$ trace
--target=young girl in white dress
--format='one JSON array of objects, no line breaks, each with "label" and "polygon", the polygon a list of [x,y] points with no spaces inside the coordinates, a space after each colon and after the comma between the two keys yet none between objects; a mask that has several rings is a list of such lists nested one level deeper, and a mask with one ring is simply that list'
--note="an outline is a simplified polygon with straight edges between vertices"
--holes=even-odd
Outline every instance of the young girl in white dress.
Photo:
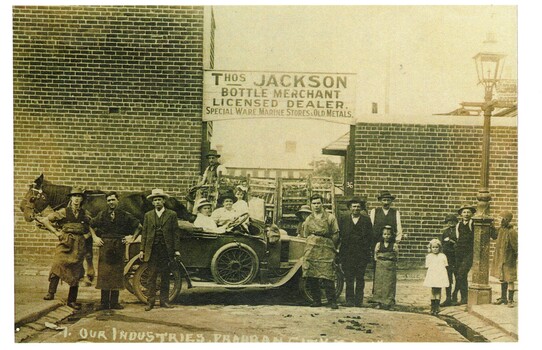
[{"label": "young girl in white dress", "polygon": [[431,288],[431,314],[436,315],[441,311],[439,306],[441,297],[441,292],[442,288],[449,287],[449,281],[446,268],[448,265],[447,257],[442,251],[442,245],[439,239],[432,239],[428,245],[428,249],[429,253],[426,257],[425,267],[427,268],[427,273],[423,285]]}]

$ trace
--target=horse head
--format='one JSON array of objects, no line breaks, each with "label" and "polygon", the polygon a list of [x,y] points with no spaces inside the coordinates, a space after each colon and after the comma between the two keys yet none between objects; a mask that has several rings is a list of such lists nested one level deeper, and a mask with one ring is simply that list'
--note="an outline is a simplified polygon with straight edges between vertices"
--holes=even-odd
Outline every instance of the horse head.
[{"label": "horse head", "polygon": [[48,198],[43,189],[44,177],[42,173],[33,183],[29,185],[29,189],[23,198],[20,204],[20,209],[23,213],[25,221],[30,222],[34,220],[36,214],[41,213],[49,204]]}]

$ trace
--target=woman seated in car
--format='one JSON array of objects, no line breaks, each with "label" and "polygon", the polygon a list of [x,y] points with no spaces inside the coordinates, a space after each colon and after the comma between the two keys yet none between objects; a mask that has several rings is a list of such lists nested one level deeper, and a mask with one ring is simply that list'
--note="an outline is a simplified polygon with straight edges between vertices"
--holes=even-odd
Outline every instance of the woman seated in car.
[{"label": "woman seated in car", "polygon": [[229,227],[226,225],[219,227],[216,222],[211,216],[212,208],[212,204],[205,198],[201,198],[196,204],[197,216],[194,222],[194,226],[197,227],[202,228],[204,231],[214,233],[225,233]]},{"label": "woman seated in car", "polygon": [[222,206],[216,209],[212,212],[211,216],[215,221],[218,226],[222,226],[228,224],[234,223],[239,224],[239,219],[241,216],[246,217],[248,213],[244,214],[240,214],[236,212],[233,208],[233,206],[235,199],[234,195],[231,193],[227,193],[222,195],[220,199]]},{"label": "woman seated in car", "polygon": [[236,200],[232,206],[233,209],[236,213],[240,220],[243,220],[245,214],[248,218],[241,224],[247,231],[248,229],[249,220],[248,217],[249,213],[249,209],[247,201],[247,196],[248,188],[242,185],[238,185],[235,189],[235,194]]}]

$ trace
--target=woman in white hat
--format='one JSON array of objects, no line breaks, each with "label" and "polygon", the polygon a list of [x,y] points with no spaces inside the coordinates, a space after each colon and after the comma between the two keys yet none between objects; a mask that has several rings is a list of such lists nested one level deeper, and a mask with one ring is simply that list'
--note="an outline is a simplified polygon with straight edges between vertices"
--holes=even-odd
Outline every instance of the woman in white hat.
[{"label": "woman in white hat", "polygon": [[218,227],[215,221],[211,216],[212,208],[212,204],[205,198],[201,198],[196,204],[197,216],[194,222],[194,226],[201,228],[206,232],[219,233],[225,233],[227,228],[223,227]]}]

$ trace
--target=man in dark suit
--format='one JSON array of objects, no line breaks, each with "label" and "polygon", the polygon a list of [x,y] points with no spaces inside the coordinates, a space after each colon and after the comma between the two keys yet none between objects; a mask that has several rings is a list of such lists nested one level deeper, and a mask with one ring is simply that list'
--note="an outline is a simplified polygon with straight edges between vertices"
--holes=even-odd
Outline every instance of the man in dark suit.
[{"label": "man in dark suit", "polygon": [[461,217],[455,228],[456,230],[455,260],[456,284],[452,296],[452,304],[457,306],[458,291],[461,295],[461,299],[458,304],[467,304],[468,300],[468,282],[467,277],[473,263],[474,231],[472,216],[476,213],[476,207],[464,203],[458,211],[458,213]]},{"label": "man in dark suit", "polygon": [[366,213],[366,201],[360,198],[354,198],[347,203],[351,214],[343,218],[339,221],[340,239],[340,245],[339,256],[342,268],[345,276],[346,288],[346,302],[345,306],[349,307],[362,305],[363,301],[365,283],[364,278],[367,265],[371,260],[373,231],[371,221],[369,217]]},{"label": "man in dark suit", "polygon": [[148,304],[144,311],[149,311],[153,309],[156,295],[156,282],[159,271],[161,276],[160,297],[160,306],[166,308],[173,308],[168,302],[169,297],[169,280],[170,280],[168,264],[175,256],[180,256],[180,241],[177,232],[178,225],[176,213],[172,210],[165,208],[164,205],[165,199],[169,197],[162,189],[153,189],[151,194],[147,198],[151,200],[155,208],[145,214],[141,237],[141,242],[140,259],[149,264],[149,293]]}]

